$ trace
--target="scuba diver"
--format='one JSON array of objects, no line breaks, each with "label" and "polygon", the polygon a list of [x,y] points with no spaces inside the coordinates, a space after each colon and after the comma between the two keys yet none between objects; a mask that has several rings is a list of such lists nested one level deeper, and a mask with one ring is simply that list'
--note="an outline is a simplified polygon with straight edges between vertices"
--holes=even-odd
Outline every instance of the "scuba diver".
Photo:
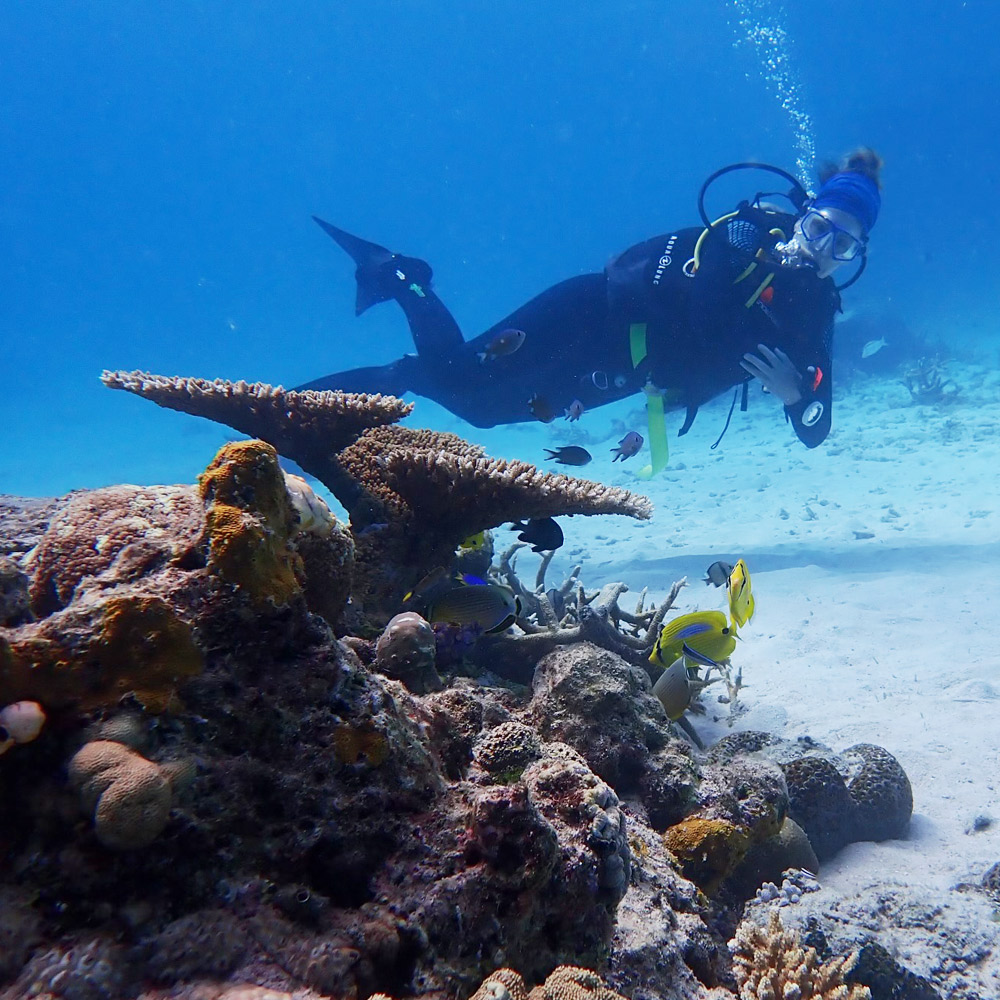
[{"label": "scuba diver", "polygon": [[[814,198],[785,170],[761,164],[735,164],[715,172],[703,185],[697,202],[703,225],[656,236],[614,257],[603,272],[572,277],[546,290],[469,342],[431,286],[431,266],[351,235],[317,218],[317,223],[356,261],[356,315],[381,301],[396,300],[408,320],[416,351],[391,363],[331,374],[296,388],[403,395],[407,391],[430,398],[477,427],[551,418],[572,406],[591,409],[645,390],[651,430],[666,449],[663,409],[685,408],[681,436],[689,429],[700,406],[729,389],[742,390],[742,409],[746,408],[748,383],[754,379],[783,402],[785,415],[801,441],[812,449],[826,438],[831,426],[831,341],[841,290],[854,282],[864,268],[868,237],[880,210],[880,157],[863,147],[820,172],[821,186]],[[705,191],[722,174],[745,168],[774,172],[793,185],[789,192],[759,193],[713,223],[705,212]],[[831,276],[846,262],[861,262],[851,280],[837,286]],[[774,197],[788,198],[790,211],[774,205]]]}]

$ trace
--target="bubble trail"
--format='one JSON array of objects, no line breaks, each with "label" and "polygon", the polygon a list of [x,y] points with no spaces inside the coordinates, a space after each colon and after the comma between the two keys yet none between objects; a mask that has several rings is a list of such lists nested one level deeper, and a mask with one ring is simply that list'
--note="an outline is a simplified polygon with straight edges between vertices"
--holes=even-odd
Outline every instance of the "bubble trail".
[{"label": "bubble trail", "polygon": [[796,172],[799,180],[808,189],[814,172],[816,154],[812,119],[802,106],[802,87],[791,58],[792,44],[784,27],[785,13],[783,5],[777,0],[731,0],[738,17],[737,23],[742,35],[733,45],[750,44],[757,55],[762,75],[790,121],[794,137]]}]

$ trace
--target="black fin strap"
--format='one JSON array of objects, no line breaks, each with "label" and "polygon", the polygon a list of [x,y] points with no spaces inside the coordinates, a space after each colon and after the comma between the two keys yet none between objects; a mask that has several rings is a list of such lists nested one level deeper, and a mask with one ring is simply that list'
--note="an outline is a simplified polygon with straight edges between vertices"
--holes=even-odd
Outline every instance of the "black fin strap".
[{"label": "black fin strap", "polygon": [[[733,397],[725,423],[721,433],[714,443],[710,446],[710,450],[715,450],[721,442],[729,426],[739,393],[739,389],[735,389]],[[746,388],[747,382],[744,380],[743,387],[744,402],[746,398]]]},{"label": "black fin strap", "polygon": [[741,412],[746,412],[748,408],[748,391],[749,379],[744,379],[742,386],[742,390],[740,406]]},{"label": "black fin strap", "polygon": [[695,405],[690,405],[687,407],[685,419],[681,427],[678,431],[678,436],[683,436],[689,431],[697,414],[699,406]]}]

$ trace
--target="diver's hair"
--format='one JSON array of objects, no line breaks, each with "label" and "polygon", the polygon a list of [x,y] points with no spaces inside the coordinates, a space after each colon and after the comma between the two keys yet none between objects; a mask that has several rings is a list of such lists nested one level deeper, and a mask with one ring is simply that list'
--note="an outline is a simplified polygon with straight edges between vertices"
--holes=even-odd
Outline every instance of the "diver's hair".
[{"label": "diver's hair", "polygon": [[818,172],[819,179],[821,186],[836,173],[844,171],[852,171],[860,173],[870,178],[881,189],[880,175],[883,164],[882,158],[870,147],[858,147],[846,156],[839,163],[828,161],[822,164]]}]

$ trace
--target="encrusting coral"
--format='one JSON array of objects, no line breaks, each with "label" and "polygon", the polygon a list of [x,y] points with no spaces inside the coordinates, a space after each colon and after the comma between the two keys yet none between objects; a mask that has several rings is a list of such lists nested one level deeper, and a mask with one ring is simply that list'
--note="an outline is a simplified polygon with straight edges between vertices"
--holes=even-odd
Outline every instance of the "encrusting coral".
[{"label": "encrusting coral", "polygon": [[133,593],[117,595],[90,594],[48,617],[0,634],[0,703],[35,699],[47,708],[86,707],[108,704],[130,693],[151,711],[164,711],[179,684],[202,671],[203,655],[195,641],[191,626],[176,614],[169,602],[160,597]]},{"label": "encrusting coral", "polygon": [[301,580],[304,576],[302,560],[289,544],[298,522],[274,448],[261,440],[225,444],[199,479],[199,491],[205,506],[205,522],[209,551],[209,566],[227,581],[238,586],[255,602],[269,601],[278,606],[285,604],[302,591]]},{"label": "encrusting coral", "polygon": [[803,946],[798,934],[783,927],[777,909],[771,911],[768,926],[762,927],[746,919],[740,924],[730,945],[734,958],[734,970],[739,988],[739,1000],[871,1000],[871,993],[867,986],[845,984],[845,977],[857,959],[855,954],[821,963],[815,949]]}]

